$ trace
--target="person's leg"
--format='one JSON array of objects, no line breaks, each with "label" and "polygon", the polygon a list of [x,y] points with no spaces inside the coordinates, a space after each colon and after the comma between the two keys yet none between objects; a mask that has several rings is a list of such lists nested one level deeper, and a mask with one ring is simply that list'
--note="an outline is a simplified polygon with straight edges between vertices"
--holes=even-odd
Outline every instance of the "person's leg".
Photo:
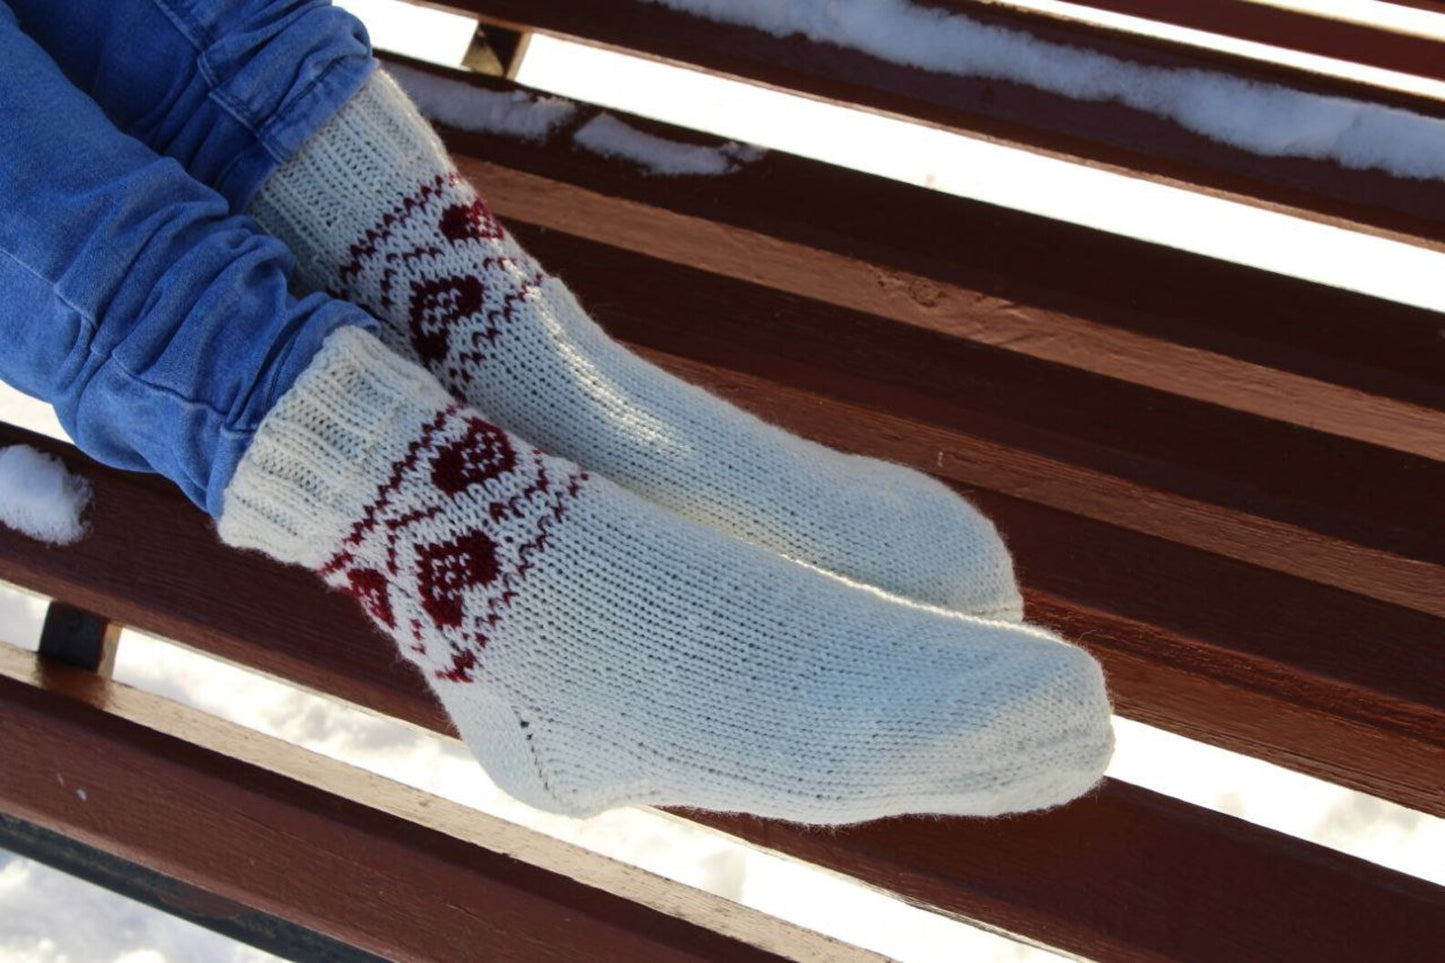
[{"label": "person's leg", "polygon": [[297,302],[286,290],[291,253],[247,218],[231,215],[224,199],[188,176],[181,166],[117,131],[98,107],[73,87],[0,4],[0,112],[6,130],[0,140],[0,320],[0,379],[53,404],[65,428],[87,454],[121,467],[156,471],[175,481],[192,500],[218,515],[223,492],[257,425],[310,361],[327,334],[342,324],[375,325],[361,309],[317,295]]},{"label": "person's leg", "polygon": [[[561,282],[539,269],[502,228],[451,164],[429,127],[388,79],[374,74],[350,100],[333,98],[361,74],[350,43],[360,30],[332,17],[345,16],[314,0],[131,0],[17,0],[49,27],[41,32],[71,74],[123,124],[227,193],[297,252],[302,284],[356,301],[378,317],[387,345],[423,362],[449,389],[509,427],[662,505],[798,560],[922,601],[994,618],[1019,619],[1023,610],[1009,555],[991,523],[941,483],[898,465],[838,453],[788,434],[660,370],[606,337]],[[248,148],[227,147],[239,157],[290,157],[251,200],[256,164],[243,177],[217,165],[204,137],[233,85],[246,89],[245,126],[255,142]],[[303,66],[302,77],[345,77],[300,111],[266,90],[272,76],[289,83],[292,75],[274,70],[282,51]],[[158,45],[170,56],[196,60],[179,89],[145,69]],[[294,139],[266,138],[274,123],[294,136],[309,123],[319,128],[300,151]],[[138,9],[145,29],[114,29],[125,8]],[[315,106],[324,100],[338,114],[322,127]],[[183,27],[198,10],[208,10],[202,29]],[[104,25],[69,34],[75,18]]]}]

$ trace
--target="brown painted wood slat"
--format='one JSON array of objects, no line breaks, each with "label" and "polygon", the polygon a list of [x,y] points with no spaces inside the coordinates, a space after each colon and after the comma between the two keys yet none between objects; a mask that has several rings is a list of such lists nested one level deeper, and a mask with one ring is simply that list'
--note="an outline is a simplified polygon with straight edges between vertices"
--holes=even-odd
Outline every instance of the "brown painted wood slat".
[{"label": "brown painted wood slat", "polygon": [[[703,821],[796,856],[858,876],[928,906],[970,916],[1085,955],[1110,959],[1357,959],[1363,932],[1389,960],[1427,959],[1442,936],[1444,889],[1119,783],[1107,783],[1097,794],[1054,813],[992,821],[896,819],[826,834],[752,820],[708,815]],[[443,731],[448,727],[418,680],[342,596],[326,592],[307,573],[220,548],[203,520],[182,498],[147,479],[87,466],[96,491],[92,534],[69,550],[39,550],[19,537],[0,537],[0,575],[181,638],[237,660]],[[56,740],[37,752],[59,752],[112,725],[89,711],[60,726],[52,717],[25,728],[26,739]],[[155,752],[173,761],[176,780],[223,763],[166,749]],[[55,787],[53,770],[45,767],[17,795],[33,806]],[[349,822],[333,806],[314,810],[325,825]],[[111,697],[109,710],[126,715],[124,702]],[[106,774],[93,784],[127,787]],[[264,779],[251,791],[268,792]]]},{"label": "brown painted wood slat", "polygon": [[[1106,781],[1100,791],[1055,811],[996,820],[886,820],[845,829],[830,837],[787,825],[728,816],[693,816],[762,845],[878,882],[910,898],[983,919],[1095,960],[1275,961],[1294,960],[1435,960],[1445,928],[1445,888],[1332,853],[1232,818],[1206,812],[1123,782]],[[1381,934],[1392,944],[1375,946]]]},{"label": "brown painted wood slat", "polygon": [[[1333,412],[1361,407],[1360,395],[1396,400],[1434,411],[1445,410],[1445,317],[1432,312],[906,184],[775,151],[723,178],[651,177],[632,164],[577,149],[571,134],[600,113],[592,106],[577,103],[571,121],[537,142],[443,130],[452,152],[517,176],[488,186],[520,197],[511,205],[533,223],[582,233],[596,221],[610,224],[605,239],[648,254],[815,298],[828,298],[914,326],[1130,380],[1144,380],[1146,365],[1163,389],[1211,401],[1209,384],[1227,384],[1231,405],[1285,421],[1293,417],[1282,399],[1301,395],[1317,413],[1309,424],[1330,430]],[[1377,444],[1416,449],[1442,433],[1432,420],[1407,434],[1411,411],[1397,407],[1379,412],[1387,427],[1359,437]],[[715,146],[722,140],[610,110],[625,123],[665,139]],[[484,90],[513,93],[526,88],[389,56],[385,59]],[[545,191],[528,190],[528,176],[547,180],[558,202],[545,206]],[[1308,394],[1322,385],[1354,390],[1354,395]]]},{"label": "brown painted wood slat", "polygon": [[472,960],[775,960],[788,958],[702,924],[712,922],[783,951],[839,961],[877,958],[756,913],[249,731],[146,693],[0,645],[0,728],[6,743],[5,779],[0,782],[0,806],[16,816],[199,887],[222,898],[296,923],[390,960]]},{"label": "brown painted wood slat", "polygon": [[1387,27],[1334,18],[1327,14],[1280,8],[1249,0],[1073,0],[1081,5],[1278,47],[1429,78],[1445,80],[1445,52],[1439,42],[1427,37],[1397,32]]},{"label": "brown painted wood slat", "polygon": [[[1433,247],[1445,246],[1445,182],[1399,179],[1379,171],[1347,170],[1331,162],[1298,158],[1266,157],[1216,142],[1159,118],[1113,102],[1085,102],[1014,83],[949,76],[887,62],[859,52],[707,20],[640,0],[613,0],[607,3],[562,0],[538,5],[521,0],[457,0],[449,5],[512,26],[610,46],[836,102],[905,117],[1040,152],[1332,222],[1344,223]],[[1052,17],[963,0],[935,0],[928,5],[958,11],[985,25],[1023,32],[1053,43],[1089,49],[1132,63],[1153,67],[1204,70],[1318,93],[1408,109],[1433,117],[1445,116],[1445,104],[1417,97]]]}]

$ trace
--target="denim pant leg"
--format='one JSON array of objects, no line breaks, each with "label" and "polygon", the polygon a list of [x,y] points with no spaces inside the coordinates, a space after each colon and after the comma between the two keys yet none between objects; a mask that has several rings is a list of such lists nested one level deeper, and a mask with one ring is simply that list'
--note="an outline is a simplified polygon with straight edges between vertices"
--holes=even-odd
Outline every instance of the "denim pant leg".
[{"label": "denim pant leg", "polygon": [[25,31],[44,48],[73,82],[99,104],[115,125],[163,155],[175,157],[195,178],[217,189],[239,213],[269,174],[299,149],[360,87],[375,66],[364,27],[353,16],[323,0],[8,0]]},{"label": "denim pant leg", "polygon": [[298,302],[286,292],[290,253],[247,218],[231,215],[224,198],[189,177],[175,160],[158,155],[113,127],[97,105],[70,84],[42,49],[20,30],[9,8],[0,4],[0,253],[0,379],[55,405],[62,423],[85,452],[116,466],[161,472],[212,514],[220,514],[224,489],[263,416],[305,368],[327,334],[343,324],[375,325],[367,314],[348,304],[316,295]]}]

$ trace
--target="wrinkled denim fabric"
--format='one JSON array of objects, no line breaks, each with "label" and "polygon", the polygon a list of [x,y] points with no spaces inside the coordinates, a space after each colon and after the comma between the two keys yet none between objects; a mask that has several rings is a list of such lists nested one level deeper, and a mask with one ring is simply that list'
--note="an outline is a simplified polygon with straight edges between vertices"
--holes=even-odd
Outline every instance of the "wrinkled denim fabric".
[{"label": "wrinkled denim fabric", "polygon": [[[223,492],[262,418],[308,364],[326,335],[342,324],[376,325],[353,305],[316,295],[297,301],[286,290],[292,257],[283,245],[231,210],[343,103],[370,72],[370,57],[355,53],[366,37],[314,18],[316,4],[246,2],[214,4],[127,0],[107,3],[0,2],[0,380],[54,405],[64,427],[87,454],[117,467],[160,472],[214,516],[221,512]],[[230,36],[212,19],[185,21],[206,28],[204,49],[180,27],[166,28],[176,57],[156,55],[147,84],[167,94],[142,110],[146,84],[135,84],[106,105],[131,129],[169,132],[168,158],[119,131],[97,103],[75,86],[23,27],[71,30],[66,42],[96,58],[81,83],[107,84],[106,37],[82,24],[36,17],[41,8],[56,12],[93,8],[97,23],[115,31],[162,29],[151,13],[221,8],[262,13],[253,28]],[[191,177],[182,164],[215,171],[230,200]],[[332,50],[337,67],[313,51]],[[316,28],[310,41],[290,31]],[[225,75],[212,72],[218,62],[235,69]]]},{"label": "wrinkled denim fabric", "polygon": [[43,48],[76,86],[98,103],[117,127],[164,155],[176,158],[196,179],[218,190],[239,213],[269,174],[299,149],[361,86],[375,67],[364,25],[348,13],[322,0],[7,0],[24,30]]}]

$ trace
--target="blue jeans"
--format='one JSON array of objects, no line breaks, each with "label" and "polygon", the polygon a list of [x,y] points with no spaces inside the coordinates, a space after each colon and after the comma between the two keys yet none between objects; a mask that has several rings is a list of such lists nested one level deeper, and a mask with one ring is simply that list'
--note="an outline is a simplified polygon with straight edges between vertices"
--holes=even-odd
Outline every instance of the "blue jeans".
[{"label": "blue jeans", "polygon": [[[287,292],[290,253],[247,218],[235,215],[265,179],[357,90],[374,67],[359,23],[316,0],[107,0],[0,0],[0,380],[53,404],[63,424],[83,451],[114,466],[162,473],[211,514],[220,514],[223,492],[261,419],[304,369],[326,336],[341,324],[375,325],[364,311],[319,295],[297,300]],[[160,146],[162,157],[135,137]]]}]

